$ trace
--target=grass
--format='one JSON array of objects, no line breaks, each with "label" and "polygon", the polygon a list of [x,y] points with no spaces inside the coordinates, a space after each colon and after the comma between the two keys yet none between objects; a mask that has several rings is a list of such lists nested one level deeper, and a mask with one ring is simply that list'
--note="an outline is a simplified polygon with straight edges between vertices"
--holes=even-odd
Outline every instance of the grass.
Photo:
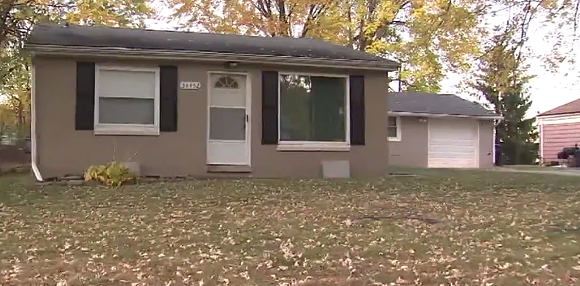
[{"label": "grass", "polygon": [[418,177],[399,177],[371,180],[213,180],[144,184],[112,189],[93,187],[34,186],[22,177],[6,177],[0,180],[0,285],[375,285],[574,285],[580,275],[580,229],[580,196],[577,192],[580,178],[516,173],[464,171],[429,171]]}]

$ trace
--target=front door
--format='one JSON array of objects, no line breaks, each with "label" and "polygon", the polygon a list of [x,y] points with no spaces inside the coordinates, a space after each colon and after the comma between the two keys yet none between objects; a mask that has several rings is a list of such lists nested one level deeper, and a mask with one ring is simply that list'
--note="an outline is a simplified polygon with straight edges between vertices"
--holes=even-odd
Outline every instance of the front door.
[{"label": "front door", "polygon": [[249,101],[247,89],[247,75],[241,74],[219,73],[211,73],[209,77],[209,108],[208,117],[209,125],[207,155],[207,163],[218,165],[250,165],[249,138]]}]

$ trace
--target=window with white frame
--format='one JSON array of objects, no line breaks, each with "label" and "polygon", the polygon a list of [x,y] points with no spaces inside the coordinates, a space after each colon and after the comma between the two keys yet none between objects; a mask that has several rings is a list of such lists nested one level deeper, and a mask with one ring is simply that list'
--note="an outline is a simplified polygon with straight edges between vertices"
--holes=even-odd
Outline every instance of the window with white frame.
[{"label": "window with white frame", "polygon": [[96,70],[95,107],[95,133],[102,134],[129,134],[155,135],[159,134],[159,68],[136,68],[101,66],[97,66]]},{"label": "window with white frame", "polygon": [[401,134],[400,117],[393,117],[389,116],[388,119],[388,124],[387,128],[388,134],[388,139],[391,141],[400,141],[401,139]]},{"label": "window with white frame", "polygon": [[279,144],[329,146],[348,145],[350,140],[348,135],[349,125],[349,107],[348,76],[319,75],[280,73],[279,82]]}]

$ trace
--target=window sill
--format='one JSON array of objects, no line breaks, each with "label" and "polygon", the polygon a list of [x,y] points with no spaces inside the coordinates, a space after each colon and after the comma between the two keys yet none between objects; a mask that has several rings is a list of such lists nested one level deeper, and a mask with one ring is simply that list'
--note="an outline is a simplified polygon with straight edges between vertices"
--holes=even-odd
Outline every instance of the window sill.
[{"label": "window sill", "polygon": [[389,136],[388,141],[392,141],[397,142],[401,141],[401,138],[397,137],[390,137]]},{"label": "window sill", "polygon": [[314,151],[337,152],[350,152],[351,146],[347,143],[340,143],[336,144],[330,143],[288,143],[282,142],[277,145],[277,151]]},{"label": "window sill", "polygon": [[160,133],[158,127],[148,126],[116,126],[106,125],[108,126],[97,125],[94,129],[94,135],[118,135],[141,136],[158,136]]}]

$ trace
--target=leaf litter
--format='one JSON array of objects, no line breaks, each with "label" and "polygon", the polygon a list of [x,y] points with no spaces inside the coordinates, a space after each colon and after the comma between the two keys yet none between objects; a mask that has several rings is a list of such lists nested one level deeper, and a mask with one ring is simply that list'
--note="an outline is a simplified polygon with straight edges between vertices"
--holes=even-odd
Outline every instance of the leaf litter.
[{"label": "leaf litter", "polygon": [[580,178],[477,171],[434,171],[418,177],[390,177],[374,180],[209,180],[149,183],[112,190],[96,186],[33,186],[20,178],[8,177],[0,180],[0,285],[341,285],[575,285],[580,277],[580,254],[577,227],[580,223],[580,196],[576,192]]}]

